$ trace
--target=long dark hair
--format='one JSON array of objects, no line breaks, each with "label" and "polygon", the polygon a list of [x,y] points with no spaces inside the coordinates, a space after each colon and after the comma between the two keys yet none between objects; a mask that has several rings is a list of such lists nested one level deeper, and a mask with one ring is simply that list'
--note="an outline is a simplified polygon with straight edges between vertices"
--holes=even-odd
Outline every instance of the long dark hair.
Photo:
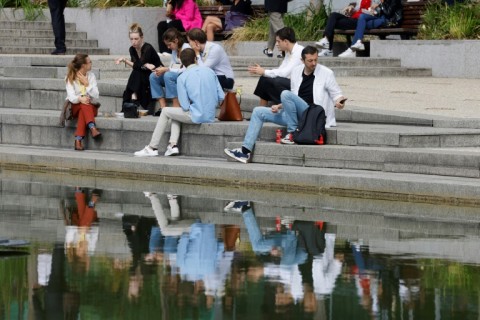
[{"label": "long dark hair", "polygon": [[69,63],[67,67],[67,73],[66,82],[69,82],[73,84],[74,80],[75,82],[77,72],[80,70],[83,65],[87,63],[88,54],[80,54],[80,53],[75,55],[74,59],[70,62]]},{"label": "long dark hair", "polygon": [[163,41],[172,42],[176,39],[178,40],[178,48],[177,50],[180,54],[182,47],[186,41],[185,37],[175,28],[170,28],[166,30],[163,35]]}]

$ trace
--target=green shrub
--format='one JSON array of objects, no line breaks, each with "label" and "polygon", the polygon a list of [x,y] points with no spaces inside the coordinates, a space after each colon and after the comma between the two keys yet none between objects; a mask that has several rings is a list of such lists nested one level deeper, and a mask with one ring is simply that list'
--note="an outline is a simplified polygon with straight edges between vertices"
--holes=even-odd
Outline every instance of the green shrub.
[{"label": "green shrub", "polygon": [[434,40],[449,39],[480,39],[480,6],[477,1],[468,0],[463,3],[456,3],[452,6],[439,2],[433,2],[428,5],[424,15],[424,20],[418,35],[418,39]]}]

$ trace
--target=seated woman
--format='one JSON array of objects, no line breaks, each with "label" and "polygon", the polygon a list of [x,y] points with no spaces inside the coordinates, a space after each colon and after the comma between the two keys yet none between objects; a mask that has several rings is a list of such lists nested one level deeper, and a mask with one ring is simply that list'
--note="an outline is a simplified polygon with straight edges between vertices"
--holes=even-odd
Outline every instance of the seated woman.
[{"label": "seated woman", "polygon": [[[233,4],[231,5],[230,9],[226,14],[224,20],[219,18],[215,16],[207,16],[201,29],[207,34],[207,41],[214,41],[214,33],[222,30],[229,31],[233,30],[235,28],[243,26],[253,13],[250,0],[234,0]],[[218,10],[222,12],[223,8],[221,5]]]},{"label": "seated woman", "polygon": [[159,52],[164,53],[171,53],[163,41],[163,35],[166,30],[170,28],[175,28],[182,32],[187,32],[194,28],[201,28],[202,24],[202,19],[200,11],[194,0],[169,0],[167,3],[167,10],[166,15],[168,19],[167,21],[160,21],[157,26],[159,48]]},{"label": "seated woman", "polygon": [[325,29],[323,34],[323,38],[316,42],[317,47],[322,49],[319,54],[319,57],[330,57],[334,55],[332,50],[333,46],[334,32],[335,29],[340,29],[344,30],[355,29],[357,25],[357,20],[360,16],[362,14],[362,10],[366,10],[370,7],[372,0],[362,0],[358,6],[356,2],[351,3],[345,8],[342,11],[342,13],[337,12],[333,12],[329,15]]},{"label": "seated woman", "polygon": [[72,116],[78,119],[75,134],[75,140],[74,149],[80,151],[84,150],[83,140],[86,134],[86,128],[89,127],[92,137],[95,139],[100,137],[101,133],[96,129],[95,118],[97,114],[97,107],[93,105],[93,99],[98,99],[99,93],[95,76],[91,71],[92,63],[87,54],[77,54],[67,67],[66,87],[67,95],[67,99],[72,103]]},{"label": "seated woman", "polygon": [[181,72],[186,69],[181,65],[180,54],[183,49],[191,47],[186,41],[186,40],[178,30],[174,28],[169,28],[163,35],[163,40],[167,48],[172,49],[171,62],[169,67],[164,67],[162,66],[157,68],[151,73],[150,78],[151,95],[153,99],[158,99],[160,108],[166,107],[166,99],[172,99],[173,105],[175,107],[180,107],[178,99],[177,88],[177,78]]},{"label": "seated woman", "polygon": [[356,28],[355,34],[352,41],[352,45],[346,51],[339,55],[339,57],[356,57],[356,51],[361,51],[365,50],[364,44],[361,42],[366,29],[372,29],[387,26],[394,27],[400,24],[403,17],[403,8],[400,0],[381,0],[380,4],[371,5],[373,6],[367,12],[360,15]]},{"label": "seated woman", "polygon": [[152,100],[151,95],[149,77],[152,71],[156,68],[163,65],[158,55],[153,46],[148,43],[144,42],[143,32],[141,26],[134,22],[130,27],[129,31],[129,35],[131,46],[129,50],[130,56],[130,60],[123,57],[115,60],[116,65],[122,62],[133,68],[128,80],[126,89],[123,95],[123,101],[126,102],[131,101],[136,102],[145,109],[149,109],[149,113],[153,115],[153,109],[150,108]]}]

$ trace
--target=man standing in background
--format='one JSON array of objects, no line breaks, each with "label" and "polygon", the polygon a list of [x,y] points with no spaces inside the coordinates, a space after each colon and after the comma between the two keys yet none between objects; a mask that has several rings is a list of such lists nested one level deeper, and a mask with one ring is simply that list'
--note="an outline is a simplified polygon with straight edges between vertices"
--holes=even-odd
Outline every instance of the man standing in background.
[{"label": "man standing in background", "polygon": [[267,48],[263,49],[263,53],[269,57],[273,57],[273,50],[275,45],[276,37],[276,32],[281,29],[284,28],[283,15],[287,12],[288,0],[265,0],[265,10],[268,14],[269,18],[269,36],[267,44]]},{"label": "man standing in background", "polygon": [[48,0],[48,5],[50,10],[52,26],[55,38],[55,45],[56,49],[50,53],[53,55],[65,55],[66,51],[65,39],[66,35],[65,25],[64,10],[66,6],[67,0]]}]

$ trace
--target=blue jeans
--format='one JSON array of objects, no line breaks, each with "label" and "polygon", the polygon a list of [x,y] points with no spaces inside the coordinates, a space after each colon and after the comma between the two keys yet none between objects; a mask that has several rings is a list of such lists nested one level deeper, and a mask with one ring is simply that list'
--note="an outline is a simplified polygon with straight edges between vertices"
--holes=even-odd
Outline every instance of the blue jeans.
[{"label": "blue jeans", "polygon": [[[167,72],[157,77],[153,72],[149,77],[151,89],[151,94],[153,99],[166,98],[175,98],[178,96],[177,91],[177,79],[180,73],[172,72]],[[165,91],[164,93],[163,87],[165,87]]]},{"label": "blue jeans", "polygon": [[246,134],[244,139],[243,146],[249,150],[253,151],[254,146],[262,128],[264,122],[270,122],[287,127],[287,132],[292,132],[296,130],[298,124],[298,120],[302,114],[304,110],[308,108],[308,104],[302,99],[288,90],[284,90],[281,94],[281,98],[282,108],[277,113],[273,113],[269,107],[261,107],[261,106],[254,108]]},{"label": "blue jeans", "polygon": [[384,25],[386,23],[386,19],[383,15],[379,17],[374,16],[367,14],[361,14],[359,18],[358,19],[357,25],[354,37],[352,43],[352,45],[356,43],[357,41],[362,39],[365,31],[367,29],[374,29]]}]

